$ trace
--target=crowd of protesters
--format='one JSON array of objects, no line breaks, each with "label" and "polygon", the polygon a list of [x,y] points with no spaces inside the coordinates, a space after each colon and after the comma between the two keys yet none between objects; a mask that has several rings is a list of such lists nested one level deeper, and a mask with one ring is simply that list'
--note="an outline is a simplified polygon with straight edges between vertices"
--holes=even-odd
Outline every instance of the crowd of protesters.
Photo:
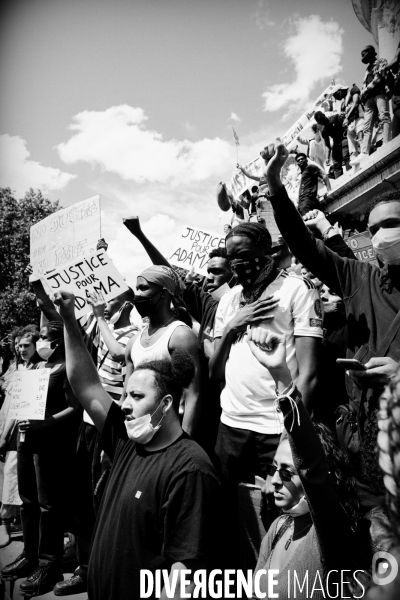
[{"label": "crowd of protesters", "polygon": [[[390,63],[378,61],[371,45],[362,51],[362,60],[368,66],[361,92],[354,84],[343,101],[345,117],[316,112],[313,140],[298,139],[308,145],[308,155],[298,152],[295,159],[301,172],[299,206],[293,204],[280,177],[290,152],[279,140],[262,151],[265,166],[244,208],[235,204],[234,218],[226,230],[225,246],[210,252],[205,279],[190,272],[183,278],[142,230],[138,216],[123,220],[132,237],[132,252],[144,247],[150,265],[137,275],[136,287],[106,303],[101,293],[90,293],[91,313],[76,320],[73,295],[63,290],[50,299],[39,280],[32,283],[41,312],[41,322],[12,330],[3,342],[0,423],[0,459],[3,463],[0,520],[0,548],[10,544],[13,529],[23,528],[23,552],[1,570],[2,581],[22,579],[19,594],[30,597],[49,593],[64,597],[87,591],[89,600],[125,600],[143,597],[193,597],[242,597],[238,590],[247,576],[247,597],[297,597],[314,598],[399,598],[400,575],[376,590],[380,575],[376,552],[389,553],[393,572],[400,556],[400,190],[385,191],[373,199],[368,211],[368,230],[378,263],[360,262],[325,215],[317,202],[318,180],[331,187],[324,160],[332,158],[335,178],[342,169],[342,140],[346,134],[353,158],[370,153],[372,124],[378,116],[383,126],[383,144],[398,133],[398,75],[394,92],[392,125],[388,119],[390,75],[398,73],[399,52]],[[13,376],[18,370],[50,369],[45,419],[17,421],[8,418]],[[277,246],[256,212],[260,191],[271,203],[282,238]],[[71,548],[77,569],[64,580],[65,559]],[[364,108],[363,136],[358,136],[361,104]],[[332,101],[327,97],[322,105],[330,112]]]}]

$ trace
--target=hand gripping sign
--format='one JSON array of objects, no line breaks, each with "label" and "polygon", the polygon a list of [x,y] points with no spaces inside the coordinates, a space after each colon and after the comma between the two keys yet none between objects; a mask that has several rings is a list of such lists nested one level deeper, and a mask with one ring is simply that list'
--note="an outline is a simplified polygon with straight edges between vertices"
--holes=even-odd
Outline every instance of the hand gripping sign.
[{"label": "hand gripping sign", "polygon": [[46,275],[42,280],[47,291],[53,294],[61,290],[65,290],[75,295],[75,314],[77,318],[92,310],[89,300],[89,293],[93,291],[102,293],[106,303],[129,289],[127,285],[109,257],[103,249],[96,252],[85,256],[79,259],[69,263],[58,269]]}]

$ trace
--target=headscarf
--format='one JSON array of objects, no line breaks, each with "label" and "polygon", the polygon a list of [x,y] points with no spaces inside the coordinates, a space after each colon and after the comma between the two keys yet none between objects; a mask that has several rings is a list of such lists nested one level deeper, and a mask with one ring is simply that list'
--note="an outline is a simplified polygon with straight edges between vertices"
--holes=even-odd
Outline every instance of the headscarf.
[{"label": "headscarf", "polygon": [[147,281],[166,289],[173,297],[175,299],[179,299],[185,286],[179,277],[172,268],[160,265],[154,265],[147,268],[137,277],[142,277]]}]

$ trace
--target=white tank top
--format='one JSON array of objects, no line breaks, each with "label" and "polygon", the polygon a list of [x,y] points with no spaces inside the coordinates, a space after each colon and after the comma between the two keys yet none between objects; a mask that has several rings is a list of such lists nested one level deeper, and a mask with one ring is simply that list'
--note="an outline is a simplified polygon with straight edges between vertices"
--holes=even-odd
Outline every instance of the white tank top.
[{"label": "white tank top", "polygon": [[146,361],[170,359],[170,354],[168,346],[171,337],[176,328],[182,326],[190,329],[186,324],[179,320],[170,324],[165,330],[163,334],[155,343],[148,347],[143,347],[141,343],[141,338],[144,333],[148,331],[148,326],[143,330],[141,334],[137,336],[132,346],[130,354],[134,368],[135,368],[141,363]]}]

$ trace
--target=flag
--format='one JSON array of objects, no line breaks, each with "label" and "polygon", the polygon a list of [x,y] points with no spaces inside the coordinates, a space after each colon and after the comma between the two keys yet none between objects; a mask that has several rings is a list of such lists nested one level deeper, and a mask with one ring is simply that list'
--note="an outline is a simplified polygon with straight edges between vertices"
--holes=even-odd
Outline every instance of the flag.
[{"label": "flag", "polygon": [[232,125],[232,128],[234,140],[237,146],[239,145],[239,139],[237,134]]}]

